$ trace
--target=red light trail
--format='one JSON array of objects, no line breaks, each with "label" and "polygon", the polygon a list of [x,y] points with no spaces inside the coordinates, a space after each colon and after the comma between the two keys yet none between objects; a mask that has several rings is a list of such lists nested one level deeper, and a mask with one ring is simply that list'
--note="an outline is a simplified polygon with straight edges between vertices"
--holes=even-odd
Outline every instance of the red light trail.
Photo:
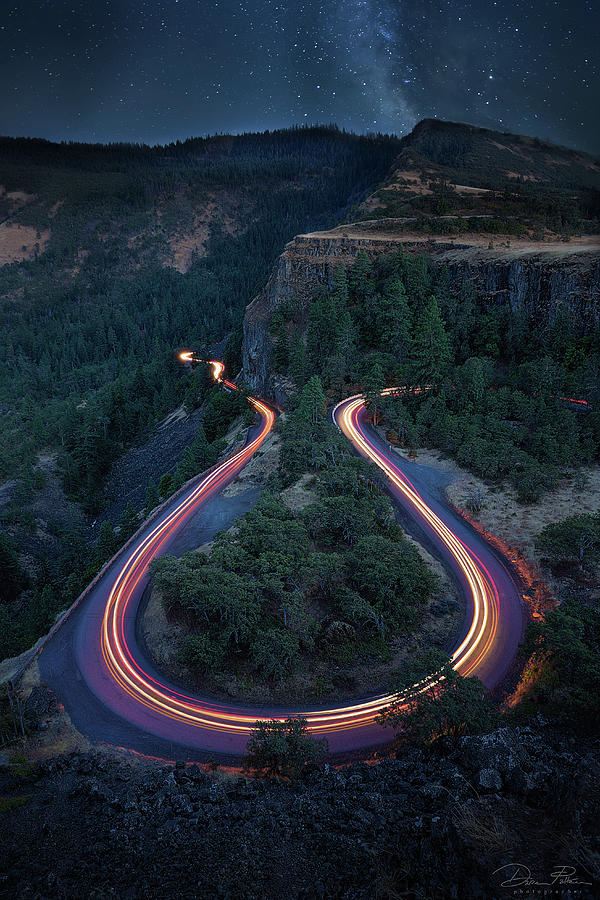
[{"label": "red light trail", "polygon": [[[201,505],[214,496],[237,475],[266,438],[275,421],[275,412],[265,403],[253,397],[248,398],[261,419],[257,434],[245,447],[209,471],[183,498],[159,517],[121,557],[107,584],[100,631],[101,661],[85,653],[80,656],[87,682],[96,688],[96,694],[121,715],[152,732],[200,748],[242,751],[249,732],[258,718],[284,718],[291,714],[304,715],[312,733],[327,736],[332,749],[348,749],[389,740],[389,734],[375,724],[375,719],[397,696],[385,694],[326,709],[262,710],[224,705],[180,691],[152,672],[135,645],[131,629],[147,582],[149,562],[164,551]],[[521,628],[520,599],[513,582],[502,567],[492,560],[493,573],[476,552],[430,506],[404,474],[365,431],[363,398],[359,396],[341,401],[333,411],[334,421],[358,451],[383,471],[395,496],[433,537],[465,588],[468,611],[464,634],[451,656],[453,667],[462,675],[479,675],[489,683],[501,677],[515,652]],[[224,364],[209,360],[213,377],[233,391],[238,388],[224,378]],[[179,357],[185,363],[200,362],[190,352],[183,352]],[[506,608],[512,640],[507,641],[503,615]],[[437,677],[434,672],[423,684],[435,684]]]}]

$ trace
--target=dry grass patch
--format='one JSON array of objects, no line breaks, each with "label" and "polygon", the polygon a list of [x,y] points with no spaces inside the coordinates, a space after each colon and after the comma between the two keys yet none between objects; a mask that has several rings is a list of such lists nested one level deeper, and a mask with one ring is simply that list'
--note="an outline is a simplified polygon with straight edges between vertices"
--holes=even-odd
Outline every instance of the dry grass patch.
[{"label": "dry grass patch", "polygon": [[36,251],[42,253],[46,248],[51,232],[47,229],[40,232],[40,236],[38,239],[36,229],[32,227],[6,222],[0,225],[0,265],[32,259],[36,255]]}]

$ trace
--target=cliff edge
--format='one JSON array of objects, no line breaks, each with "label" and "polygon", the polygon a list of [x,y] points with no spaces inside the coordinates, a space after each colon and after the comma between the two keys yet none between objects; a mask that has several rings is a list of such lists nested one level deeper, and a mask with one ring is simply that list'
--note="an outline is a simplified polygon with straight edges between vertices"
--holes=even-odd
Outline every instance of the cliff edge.
[{"label": "cliff edge", "polygon": [[351,265],[361,249],[371,258],[400,251],[429,254],[434,266],[445,266],[456,289],[471,280],[479,295],[491,305],[508,304],[512,310],[524,310],[540,328],[551,323],[566,303],[580,322],[584,332],[600,324],[600,236],[575,237],[567,241],[554,240],[539,242],[527,237],[481,234],[461,235],[457,238],[412,232],[406,228],[406,220],[391,219],[343,225],[328,231],[299,235],[284,248],[265,287],[246,309],[243,333],[243,380],[260,395],[285,403],[286,386],[274,375],[271,364],[270,323],[274,312],[285,304],[309,304],[319,285],[332,285],[337,267]]}]

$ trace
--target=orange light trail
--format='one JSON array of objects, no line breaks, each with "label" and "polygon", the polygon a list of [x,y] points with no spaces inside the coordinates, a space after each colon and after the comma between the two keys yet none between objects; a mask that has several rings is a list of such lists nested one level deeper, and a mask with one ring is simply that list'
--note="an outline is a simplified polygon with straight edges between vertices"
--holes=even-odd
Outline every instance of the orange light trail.
[{"label": "orange light trail", "polygon": [[[448,550],[462,572],[469,587],[473,604],[473,617],[467,634],[451,657],[453,667],[463,676],[473,675],[481,664],[494,640],[498,618],[498,594],[487,570],[482,564],[427,505],[407,478],[384,456],[380,453],[366,436],[359,423],[358,416],[364,405],[362,395],[341,402],[334,408],[333,417],[342,431],[362,454],[378,466],[416,511],[429,525]],[[386,389],[383,394],[392,394],[396,389]]]},{"label": "orange light trail", "polygon": [[[162,683],[144,670],[134,658],[127,644],[125,626],[127,614],[131,612],[150,563],[193,513],[237,474],[261,445],[274,425],[275,415],[270,406],[251,396],[248,400],[259,414],[261,422],[258,434],[247,446],[213,468],[181,502],[158,522],[125,559],[114,581],[105,606],[101,629],[101,651],[108,672],[123,691],[137,702],[163,717],[200,728],[232,734],[249,734],[259,717],[250,710],[243,710],[188,695]],[[467,633],[451,657],[453,667],[462,675],[476,675],[494,644],[500,611],[498,593],[487,569],[463,543],[428,506],[405,476],[379,451],[363,432],[359,418],[365,402],[360,395],[338,403],[333,412],[334,421],[359,451],[377,465],[418,515],[427,523],[450,554],[463,574],[472,600],[472,616]],[[330,734],[373,724],[380,713],[399,697],[395,694],[386,694],[331,709],[294,711],[307,719],[309,728],[314,734]],[[237,391],[235,384],[224,379],[224,363],[208,360],[214,379]],[[442,681],[435,672],[421,683],[424,689]],[[179,356],[184,363],[204,362],[195,358],[192,352],[184,351]],[[282,712],[273,718],[284,719],[290,714]]]}]

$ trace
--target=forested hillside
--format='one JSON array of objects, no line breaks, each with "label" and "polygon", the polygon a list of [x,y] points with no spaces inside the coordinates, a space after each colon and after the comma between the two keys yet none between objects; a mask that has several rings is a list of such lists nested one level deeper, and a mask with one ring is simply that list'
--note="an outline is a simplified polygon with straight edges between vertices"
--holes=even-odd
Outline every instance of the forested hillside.
[{"label": "forested hillside", "polygon": [[[600,333],[597,328],[587,331],[567,307],[545,327],[535,328],[526,311],[488,305],[466,281],[457,291],[445,269],[433,266],[429,257],[400,251],[371,260],[362,250],[349,270],[339,267],[334,287],[319,290],[310,304],[283,304],[270,321],[276,369],[300,386],[317,373],[332,397],[340,398],[355,389],[365,390],[374,420],[385,426],[391,439],[410,449],[425,446],[440,448],[477,474],[496,481],[510,480],[523,502],[535,502],[543,492],[555,486],[567,470],[598,459],[600,443],[599,393]],[[417,390],[380,397],[385,385],[411,385]],[[585,404],[568,403],[568,397],[585,399]],[[303,442],[297,439],[294,452],[302,454]]]},{"label": "forested hillside", "polygon": [[479,231],[520,235],[529,234],[540,241],[546,231],[565,236],[600,232],[600,162],[592,156],[530,137],[489,130],[465,124],[427,119],[419,123],[400,143],[400,152],[387,179],[367,200],[351,212],[351,221],[392,217],[410,217],[413,221],[405,226],[414,229],[416,216],[418,230],[446,234]]},{"label": "forested hillside", "polygon": [[[143,441],[157,421],[183,403],[188,412],[206,398],[205,425],[176,467],[176,456],[162,484],[148,484],[148,511],[177,485],[214,462],[222,448],[219,440],[240,407],[217,391],[207,394],[205,372],[187,373],[175,357],[181,346],[202,347],[236,333],[246,303],[263,284],[277,255],[298,230],[330,225],[384,176],[397,151],[397,138],[348,135],[333,126],[191,140],[166,146],[55,144],[39,140],[0,139],[0,453],[0,563],[4,586],[0,594],[0,658],[23,650],[50,626],[58,610],[69,605],[102,564],[139,524],[138,510],[128,506],[92,531],[86,528],[74,500],[93,521],[105,504],[103,485],[112,464],[130,443]],[[231,371],[238,365],[235,337],[225,355]]]},{"label": "forested hillside", "polygon": [[397,139],[358,137],[330,127],[189,140],[164,147],[64,144],[4,138],[0,142],[0,262],[0,355],[4,362],[0,376],[0,477],[23,474],[31,481],[39,447],[61,447],[66,489],[92,509],[98,508],[101,478],[120,449],[181,400],[186,388],[172,353],[182,343],[206,344],[220,339],[237,326],[244,306],[262,283],[282,245],[300,230],[331,224],[387,171],[397,149]]}]

